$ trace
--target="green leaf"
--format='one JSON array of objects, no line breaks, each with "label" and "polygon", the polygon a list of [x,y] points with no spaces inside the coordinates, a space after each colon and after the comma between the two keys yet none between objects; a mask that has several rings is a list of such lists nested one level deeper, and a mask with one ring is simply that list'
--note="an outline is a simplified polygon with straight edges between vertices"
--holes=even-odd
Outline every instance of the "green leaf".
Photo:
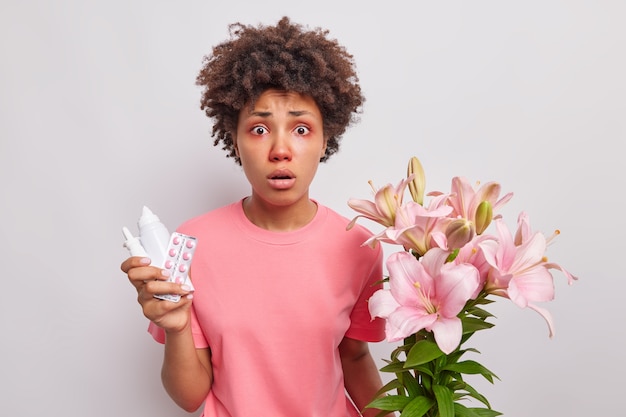
[{"label": "green leaf", "polygon": [[481,308],[477,307],[472,307],[467,310],[467,313],[478,317],[484,319],[492,317],[496,317],[494,315],[487,311]]},{"label": "green leaf", "polygon": [[405,345],[399,346],[393,350],[391,354],[391,358],[393,361],[397,361],[399,356],[404,352],[408,352],[413,345],[414,344],[409,344],[411,345]]},{"label": "green leaf", "polygon": [[424,364],[433,360],[445,354],[439,349],[436,343],[429,340],[420,340],[413,346],[407,355],[406,362],[404,366],[406,368]]},{"label": "green leaf", "polygon": [[469,332],[471,333],[467,333],[463,334],[461,339],[460,344],[461,345],[467,342],[468,339],[476,333],[474,332]]},{"label": "green leaf", "polygon": [[434,376],[424,375],[420,375],[421,380],[421,384],[427,392],[428,391],[432,391],[432,387],[434,378]]},{"label": "green leaf", "polygon": [[465,361],[446,365],[442,370],[457,372],[467,374],[480,374],[493,384],[493,377],[500,379],[496,375],[480,364],[471,360],[467,360],[469,361]]},{"label": "green leaf", "polygon": [[482,417],[494,417],[502,415],[502,413],[491,409],[479,408],[468,408],[467,410],[471,411],[473,416]]},{"label": "green leaf", "polygon": [[473,300],[472,304],[475,305],[487,305],[492,303],[496,301],[495,300],[486,298],[486,294],[482,294],[474,300]]},{"label": "green leaf", "polygon": [[406,389],[411,397],[415,397],[419,395],[423,395],[423,388],[419,384],[414,375],[410,372],[405,372],[397,376],[401,383]]},{"label": "green leaf", "polygon": [[458,403],[454,403],[455,413],[455,417],[478,417],[476,413],[472,410]]},{"label": "green leaf", "polygon": [[455,415],[458,417],[495,417],[503,414],[492,409],[480,408],[470,408],[466,407],[458,403],[454,403],[455,411]]},{"label": "green leaf", "polygon": [[423,375],[427,375],[431,377],[431,378],[434,377],[434,373],[430,370],[428,366],[424,365],[420,365],[412,368],[418,373]]},{"label": "green leaf", "polygon": [[433,390],[437,403],[439,414],[440,417],[455,417],[454,412],[454,404],[451,391],[447,387],[439,385],[433,385]]},{"label": "green leaf", "polygon": [[369,403],[365,408],[377,408],[381,410],[392,411],[398,411],[403,409],[412,399],[409,397],[397,395],[389,395],[382,397],[378,398]]},{"label": "green leaf", "polygon": [[474,398],[484,404],[488,407],[491,408],[491,407],[486,397],[478,392],[477,390],[470,385],[466,383],[464,389],[469,394],[466,394],[473,398]]},{"label": "green leaf", "polygon": [[401,383],[397,380],[399,379],[395,379],[390,381],[382,387],[380,388],[376,394],[377,397],[380,396],[385,393],[391,391],[400,387],[402,387]]},{"label": "green leaf", "polygon": [[388,372],[392,373],[405,372],[409,370],[405,368],[404,363],[405,362],[393,362],[381,368],[380,369],[381,372]]},{"label": "green leaf", "polygon": [[454,380],[447,384],[446,383],[447,387],[453,391],[453,396],[455,399],[463,397],[464,395],[457,394],[457,391],[465,389],[466,384],[467,385],[465,381],[459,380]]},{"label": "green leaf", "polygon": [[463,350],[457,349],[446,356],[447,360],[445,364],[443,365],[447,364],[456,363],[467,350]]},{"label": "green leaf", "polygon": [[488,329],[496,326],[492,323],[487,322],[481,319],[470,317],[466,317],[462,319],[463,334],[472,333],[481,330]]},{"label": "green leaf", "polygon": [[432,398],[430,398],[423,396],[418,396],[411,401],[401,412],[400,417],[422,417],[434,406],[435,402]]}]

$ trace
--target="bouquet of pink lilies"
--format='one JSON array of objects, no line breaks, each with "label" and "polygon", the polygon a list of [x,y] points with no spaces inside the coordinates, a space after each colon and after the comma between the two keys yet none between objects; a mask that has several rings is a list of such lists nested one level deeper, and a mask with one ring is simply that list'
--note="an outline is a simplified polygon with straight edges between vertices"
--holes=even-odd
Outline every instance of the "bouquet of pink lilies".
[{"label": "bouquet of pink lilies", "polygon": [[[348,226],[349,230],[361,216],[386,227],[379,233],[374,235],[363,244],[374,246],[381,242],[400,246],[404,249],[390,255],[386,261],[388,276],[383,278],[386,288],[376,291],[368,302],[371,316],[385,319],[387,342],[400,342],[381,371],[394,373],[396,378],[384,386],[378,396],[367,406],[383,410],[382,414],[392,411],[401,411],[401,417],[490,417],[502,414],[492,409],[487,399],[464,380],[464,374],[479,374],[492,383],[496,375],[476,361],[462,359],[465,353],[479,351],[462,346],[477,331],[494,327],[488,320],[493,317],[484,307],[494,301],[490,295],[508,299],[520,307],[533,309],[545,319],[551,338],[554,332],[551,313],[535,304],[552,300],[554,296],[553,269],[560,270],[571,285],[577,278],[556,263],[548,262],[545,254],[548,243],[558,235],[558,230],[550,237],[532,230],[526,212],[519,214],[515,234],[510,231],[497,211],[513,197],[512,192],[500,197],[501,185],[495,182],[489,182],[475,187],[462,177],[453,177],[450,193],[435,192],[425,193],[425,175],[420,161],[414,156],[409,162],[406,178],[396,186],[389,184],[375,191],[374,201],[350,199],[347,204],[359,213]],[[478,407],[465,406],[459,400],[475,399]],[[404,199],[407,187],[412,198],[409,202]],[[488,227],[494,224],[495,234],[487,234]],[[433,197],[428,204],[424,204],[424,196]]]}]

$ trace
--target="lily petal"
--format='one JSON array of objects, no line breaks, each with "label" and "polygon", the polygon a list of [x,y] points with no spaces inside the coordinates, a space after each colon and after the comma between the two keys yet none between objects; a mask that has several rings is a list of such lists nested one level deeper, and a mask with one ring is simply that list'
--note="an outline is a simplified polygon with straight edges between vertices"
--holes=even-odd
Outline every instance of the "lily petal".
[{"label": "lily petal", "polygon": [[437,314],[428,314],[425,310],[412,308],[413,307],[400,306],[394,313],[390,315],[387,321],[394,330],[395,328],[395,333],[390,336],[394,339],[399,340],[409,336],[425,328],[432,326],[437,320]]},{"label": "lily petal", "polygon": [[460,319],[456,317],[450,318],[440,318],[431,326],[438,347],[447,355],[456,349],[460,342],[462,335],[462,323]]},{"label": "lily petal", "polygon": [[554,328],[553,319],[551,313],[547,310],[537,306],[533,304],[528,304],[528,308],[529,308],[537,312],[543,317],[546,322],[548,326],[549,333],[549,337],[553,337],[555,333]]},{"label": "lily petal", "polygon": [[389,290],[384,289],[380,289],[375,292],[370,298],[368,302],[368,308],[372,319],[378,317],[382,318],[386,318],[399,307],[399,304],[391,294]]},{"label": "lily petal", "polygon": [[437,296],[440,302],[439,312],[441,317],[448,318],[455,317],[462,310],[466,303],[474,293],[480,282],[478,271],[474,266],[467,264],[461,264],[448,263],[442,266],[437,283]]},{"label": "lily petal", "polygon": [[523,274],[516,275],[510,280],[507,292],[510,299],[516,304],[521,307],[526,307],[531,302],[542,302],[554,300],[554,290],[553,277],[546,268],[538,267],[530,270]]},{"label": "lily petal", "polygon": [[390,277],[389,282],[392,295],[401,305],[408,305],[419,306],[423,304],[423,300],[418,295],[416,288],[416,282],[419,285],[424,293],[428,294],[432,292],[433,282],[433,278],[427,274],[422,264],[412,255],[404,251],[391,254],[386,263]]},{"label": "lily petal", "polygon": [[514,261],[510,268],[512,270],[522,270],[526,268],[530,265],[535,265],[541,262],[545,254],[546,244],[545,236],[540,233],[535,233],[531,238],[520,246],[516,246]]},{"label": "lily petal", "polygon": [[578,277],[573,275],[558,264],[554,263],[546,263],[544,266],[549,269],[553,269],[560,270],[567,278],[569,286],[573,284],[575,280],[578,280]]}]

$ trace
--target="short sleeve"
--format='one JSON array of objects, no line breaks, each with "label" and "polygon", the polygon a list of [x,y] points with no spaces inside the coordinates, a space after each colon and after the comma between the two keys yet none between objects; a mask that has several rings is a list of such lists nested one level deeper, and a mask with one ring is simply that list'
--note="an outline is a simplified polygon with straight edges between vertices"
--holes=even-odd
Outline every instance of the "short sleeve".
[{"label": "short sleeve", "polygon": [[[382,279],[383,279],[382,264],[383,252],[381,246],[377,245],[373,263],[367,278],[362,286],[360,294],[350,316],[351,324],[345,336],[358,340],[370,342],[377,342],[381,341],[385,338],[384,327],[384,320],[380,318],[372,318],[368,306],[369,299],[375,291],[383,288]],[[371,250],[371,248],[366,249]]]}]

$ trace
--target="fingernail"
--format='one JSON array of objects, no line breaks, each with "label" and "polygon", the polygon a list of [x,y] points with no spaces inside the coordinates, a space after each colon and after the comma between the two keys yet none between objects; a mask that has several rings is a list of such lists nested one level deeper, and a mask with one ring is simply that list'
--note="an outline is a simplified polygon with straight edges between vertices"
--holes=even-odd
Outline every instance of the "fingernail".
[{"label": "fingernail", "polygon": [[149,265],[151,263],[151,259],[147,257],[143,257],[145,258],[141,258],[140,263],[143,265]]},{"label": "fingernail", "polygon": [[191,293],[187,295],[186,298],[190,300],[193,299],[193,293],[192,295]]},{"label": "fingernail", "polygon": [[161,275],[165,277],[169,277],[171,274],[169,270],[162,269],[161,271]]},{"label": "fingernail", "polygon": [[190,291],[191,289],[192,288],[187,285],[181,285],[181,289],[184,291]]}]

